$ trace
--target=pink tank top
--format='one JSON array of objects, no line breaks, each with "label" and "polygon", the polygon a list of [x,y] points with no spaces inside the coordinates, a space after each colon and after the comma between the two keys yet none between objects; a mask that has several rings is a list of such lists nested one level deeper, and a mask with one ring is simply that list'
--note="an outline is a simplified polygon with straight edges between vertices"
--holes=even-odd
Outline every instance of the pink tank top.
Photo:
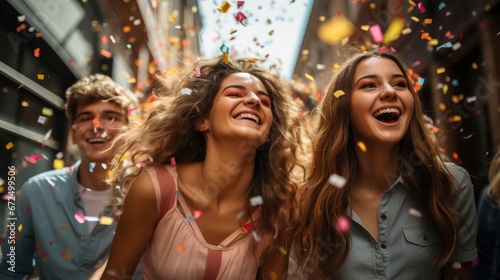
[{"label": "pink tank top", "polygon": [[[243,229],[239,229],[229,236],[218,246],[208,244],[204,239],[188,206],[177,188],[177,174],[173,165],[158,167],[150,167],[146,169],[150,176],[155,189],[159,215],[163,216],[158,223],[149,246],[145,254],[142,266],[143,275],[145,280],[172,279],[255,279],[259,264],[252,251],[253,241],[253,236]],[[262,237],[258,243],[256,253],[259,259],[261,254],[270,244],[272,237]],[[255,212],[254,219],[258,217],[259,210]],[[168,191],[169,195],[161,194]]]}]

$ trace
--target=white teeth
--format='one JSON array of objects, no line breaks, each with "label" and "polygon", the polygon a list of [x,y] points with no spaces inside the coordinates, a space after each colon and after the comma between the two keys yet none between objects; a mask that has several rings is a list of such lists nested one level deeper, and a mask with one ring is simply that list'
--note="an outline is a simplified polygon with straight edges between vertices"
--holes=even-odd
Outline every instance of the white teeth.
[{"label": "white teeth", "polygon": [[235,118],[238,119],[250,119],[254,120],[258,125],[260,122],[260,118],[255,115],[248,113],[243,113],[239,115]]},{"label": "white teeth", "polygon": [[395,113],[399,115],[400,113],[400,111],[396,108],[385,108],[387,109],[382,109],[378,111],[374,114],[374,117],[376,117],[382,114],[387,113]]}]

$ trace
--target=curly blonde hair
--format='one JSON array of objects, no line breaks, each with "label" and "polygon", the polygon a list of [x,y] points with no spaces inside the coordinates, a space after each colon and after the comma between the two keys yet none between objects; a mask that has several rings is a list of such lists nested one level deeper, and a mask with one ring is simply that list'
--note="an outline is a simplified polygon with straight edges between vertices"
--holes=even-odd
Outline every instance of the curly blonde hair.
[{"label": "curly blonde hair", "polygon": [[[261,196],[266,203],[262,204],[260,219],[253,221],[254,230],[260,234],[272,234],[279,228],[281,233],[290,228],[294,214],[295,194],[299,179],[293,175],[299,163],[296,156],[300,154],[302,127],[303,122],[300,109],[293,100],[287,86],[278,76],[263,69],[248,60],[229,58],[226,64],[222,56],[210,59],[199,60],[180,74],[180,78],[176,80],[166,88],[166,92],[156,92],[155,105],[147,118],[142,125],[120,135],[114,144],[118,151],[112,163],[115,175],[113,184],[117,185],[115,193],[115,211],[119,214],[124,198],[134,179],[145,165],[154,166],[169,164],[171,159],[175,157],[176,165],[204,161],[206,150],[204,134],[196,130],[196,124],[208,117],[214,102],[215,97],[223,80],[232,73],[249,73],[260,80],[270,96],[272,105],[273,121],[269,134],[269,143],[249,152],[255,153],[255,171],[248,197]],[[131,164],[121,164],[121,158],[127,152],[127,159]],[[252,210],[247,199],[246,211],[250,214]],[[120,183],[118,179],[128,174]]]}]

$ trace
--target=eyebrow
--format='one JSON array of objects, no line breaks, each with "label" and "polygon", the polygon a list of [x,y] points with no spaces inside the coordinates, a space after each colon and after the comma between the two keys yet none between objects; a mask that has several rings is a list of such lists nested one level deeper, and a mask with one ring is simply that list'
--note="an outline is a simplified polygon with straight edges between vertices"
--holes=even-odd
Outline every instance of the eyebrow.
[{"label": "eyebrow", "polygon": [[[229,85],[225,87],[221,92],[221,93],[225,91],[226,89],[231,88],[235,88],[243,90],[247,90],[248,89],[244,86],[240,85]],[[258,89],[257,94],[264,95],[268,96],[269,98],[269,94],[263,91],[259,90]]]},{"label": "eyebrow", "polygon": [[[122,114],[124,113],[113,110],[106,110],[101,113],[102,114],[111,114],[124,115]],[[94,113],[93,112],[85,111],[83,112],[81,112],[75,116],[75,119],[79,118],[81,116],[90,115],[94,115]]]},{"label": "eyebrow", "polygon": [[[354,84],[355,85],[359,83],[362,79],[373,78],[378,78],[378,75],[374,74],[370,74],[372,75],[366,75],[359,78]],[[391,75],[391,78],[399,78],[401,77],[406,79],[406,77],[402,74],[395,74]]]}]

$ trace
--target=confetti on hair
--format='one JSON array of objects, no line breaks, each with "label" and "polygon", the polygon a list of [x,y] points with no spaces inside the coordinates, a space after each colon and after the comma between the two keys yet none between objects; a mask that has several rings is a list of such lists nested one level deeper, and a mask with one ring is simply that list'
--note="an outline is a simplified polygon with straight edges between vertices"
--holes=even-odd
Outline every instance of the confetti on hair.
[{"label": "confetti on hair", "polygon": [[224,44],[222,44],[220,48],[221,52],[228,53],[229,53],[229,47],[228,47]]},{"label": "confetti on hair", "polygon": [[85,222],[85,219],[83,214],[80,210],[78,211],[74,214],[74,218],[78,221],[77,222],[81,224]]},{"label": "confetti on hair", "polygon": [[228,58],[229,60],[228,56],[228,53],[224,52],[223,53],[223,58],[225,63],[228,64]]},{"label": "confetti on hair", "polygon": [[262,196],[255,196],[251,198],[250,199],[250,205],[252,206],[261,205],[263,204],[263,200]]},{"label": "confetti on hair", "polygon": [[278,248],[283,255],[286,255],[287,254],[287,250],[282,246],[279,246]]},{"label": "confetti on hair", "polygon": [[242,226],[245,231],[249,231],[253,228],[253,224],[250,222],[247,223]]},{"label": "confetti on hair", "polygon": [[341,96],[345,95],[345,92],[342,90],[338,90],[334,92],[334,96],[337,98],[339,98]]},{"label": "confetti on hair", "polygon": [[346,182],[346,179],[343,177],[337,174],[333,174],[329,177],[328,182],[328,183],[338,188],[343,188]]},{"label": "confetti on hair", "polygon": [[366,152],[367,150],[365,143],[361,141],[358,141],[357,144],[358,148],[363,152]]},{"label": "confetti on hair", "polygon": [[170,160],[170,164],[174,166],[176,165],[176,162],[175,157],[171,157]]},{"label": "confetti on hair", "polygon": [[342,215],[338,218],[336,225],[337,229],[341,232],[348,232],[350,228],[350,224],[349,220],[346,216]]},{"label": "confetti on hair", "polygon": [[201,75],[200,69],[201,68],[197,67],[194,69],[195,75],[195,77],[200,77]]},{"label": "confetti on hair", "polygon": [[180,90],[182,96],[183,95],[191,95],[192,91],[192,89],[187,88],[183,88]]},{"label": "confetti on hair", "polygon": [[177,246],[176,249],[179,253],[183,253],[185,251],[185,247],[181,244]]},{"label": "confetti on hair", "polygon": [[252,235],[254,239],[258,242],[260,242],[261,238],[255,231],[252,231]]},{"label": "confetti on hair", "polygon": [[221,13],[227,13],[231,6],[226,0],[224,3],[223,2],[219,8],[216,9]]},{"label": "confetti on hair", "polygon": [[422,217],[422,213],[419,211],[413,208],[410,208],[409,211],[409,215],[414,216],[412,217],[420,218]]}]

